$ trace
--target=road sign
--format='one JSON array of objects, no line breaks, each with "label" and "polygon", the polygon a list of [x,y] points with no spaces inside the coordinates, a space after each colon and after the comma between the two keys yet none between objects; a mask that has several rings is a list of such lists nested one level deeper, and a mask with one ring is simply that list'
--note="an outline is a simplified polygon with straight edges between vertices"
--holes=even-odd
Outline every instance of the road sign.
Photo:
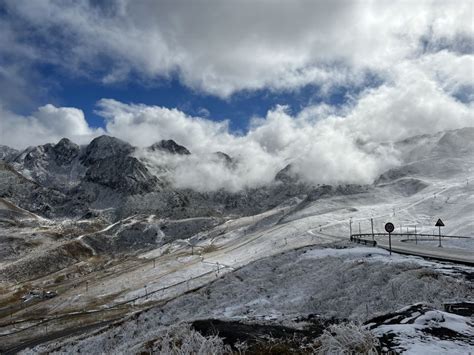
[{"label": "road sign", "polygon": [[393,224],[390,222],[389,222],[385,224],[385,229],[388,233],[392,233],[393,232],[395,228]]},{"label": "road sign", "polygon": [[438,247],[442,247],[441,240],[441,227],[444,227],[445,226],[441,219],[437,219],[439,220],[436,222],[435,226],[439,228],[439,243]]},{"label": "road sign", "polygon": [[390,255],[392,254],[391,243],[391,234],[394,230],[395,228],[393,224],[394,223],[389,222],[385,224],[385,229],[389,234],[389,247]]}]

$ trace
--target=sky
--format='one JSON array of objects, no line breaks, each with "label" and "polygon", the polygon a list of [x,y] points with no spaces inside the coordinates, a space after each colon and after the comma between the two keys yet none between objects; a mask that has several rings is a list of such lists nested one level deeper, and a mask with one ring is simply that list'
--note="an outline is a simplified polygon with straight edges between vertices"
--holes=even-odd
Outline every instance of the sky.
[{"label": "sky", "polygon": [[474,126],[473,93],[474,80],[473,1],[445,1],[249,0],[232,1],[204,0],[193,1],[127,0],[104,1],[68,0],[0,0],[0,144],[19,148],[51,142],[67,137],[82,145],[101,134],[110,134],[143,148],[161,139],[174,139],[199,156],[221,150],[243,161],[241,174],[249,177],[229,183],[235,188],[267,182],[275,172],[290,162],[297,173],[320,182],[368,182],[385,169],[398,163],[396,153],[384,150],[379,143],[442,130]]}]

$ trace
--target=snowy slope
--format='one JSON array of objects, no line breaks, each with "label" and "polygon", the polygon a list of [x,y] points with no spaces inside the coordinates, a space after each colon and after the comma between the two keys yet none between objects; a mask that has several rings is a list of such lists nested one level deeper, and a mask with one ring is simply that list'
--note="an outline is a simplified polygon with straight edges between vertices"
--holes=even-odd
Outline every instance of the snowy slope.
[{"label": "snowy slope", "polygon": [[[348,244],[350,224],[353,232],[370,232],[371,217],[376,232],[382,232],[385,223],[391,220],[399,231],[432,233],[438,217],[445,221],[444,233],[474,237],[474,170],[473,130],[465,129],[393,143],[400,153],[401,166],[384,173],[373,185],[312,186],[290,179],[281,179],[273,185],[234,193],[223,191],[205,193],[175,189],[156,180],[151,191],[130,180],[117,179],[96,153],[108,145],[100,141],[71,158],[86,170],[75,176],[79,179],[73,195],[63,191],[49,204],[54,212],[56,202],[64,212],[74,206],[73,216],[83,213],[91,230],[77,234],[86,221],[52,220],[52,228],[66,222],[74,226],[74,230],[61,233],[56,241],[50,238],[34,253],[9,265],[10,275],[33,275],[29,287],[54,287],[59,293],[56,298],[32,304],[15,314],[16,319],[25,321],[15,329],[33,325],[32,329],[22,333],[25,338],[40,336],[29,314],[43,314],[47,319],[84,311],[106,311],[124,317],[146,308],[150,309],[96,336],[82,335],[82,341],[64,340],[63,351],[124,352],[153,338],[158,330],[176,323],[201,318],[212,318],[283,323],[289,326],[299,326],[295,319],[315,314],[326,319],[362,321],[420,302],[428,302],[433,309],[440,309],[445,301],[472,299],[471,268],[427,261],[416,257],[390,255],[382,249],[352,247]],[[133,149],[123,142],[113,140],[112,158],[124,162],[134,158],[131,170],[133,176],[147,183],[151,163],[130,155]],[[31,189],[47,189],[6,168],[0,178],[15,187],[13,196],[20,201],[33,199]],[[456,246],[456,241],[446,241],[445,250],[456,247],[474,251],[474,243],[469,239]],[[77,326],[72,319],[63,323],[50,319],[50,331]],[[6,283],[1,302],[18,294],[18,289]],[[62,259],[47,250],[63,251],[66,244],[73,253]],[[114,335],[126,340],[120,345],[113,344]],[[420,240],[419,247],[432,244],[432,240]],[[47,171],[47,158],[42,160],[41,171]],[[75,257],[70,245],[74,245],[80,253]],[[172,153],[184,150],[171,144]],[[8,195],[12,189],[4,186],[1,191]],[[85,325],[98,320],[88,316]],[[7,342],[21,341],[11,335]],[[138,185],[140,193],[129,193]],[[379,335],[390,331],[381,327]],[[37,262],[49,266],[42,269]],[[401,242],[409,247],[412,241]]]}]

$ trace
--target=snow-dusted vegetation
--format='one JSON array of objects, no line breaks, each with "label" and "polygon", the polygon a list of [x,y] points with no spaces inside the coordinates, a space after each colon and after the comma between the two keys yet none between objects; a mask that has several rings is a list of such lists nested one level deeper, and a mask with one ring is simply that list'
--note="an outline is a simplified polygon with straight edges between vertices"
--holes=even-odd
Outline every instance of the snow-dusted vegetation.
[{"label": "snow-dusted vegetation", "polygon": [[[257,261],[228,274],[197,291],[180,296],[162,305],[140,313],[123,323],[113,325],[107,330],[72,341],[55,343],[39,351],[57,349],[64,352],[124,352],[161,339],[163,331],[177,323],[212,318],[241,321],[247,323],[263,322],[268,324],[273,322],[298,329],[308,324],[313,317],[338,323],[324,333],[316,348],[325,353],[329,351],[357,351],[366,352],[375,351],[377,340],[368,330],[344,322],[348,320],[360,325],[369,320],[417,302],[428,302],[432,307],[440,308],[444,302],[472,298],[473,286],[463,275],[473,273],[472,268],[451,266],[429,262],[416,258],[399,256],[389,259],[387,252],[369,248],[339,246],[338,248],[318,249],[313,248],[287,252],[283,254]],[[465,320],[467,332],[473,332],[473,325]],[[383,327],[373,334],[383,335]]]},{"label": "snow-dusted vegetation", "polygon": [[[2,349],[22,350],[28,353],[49,352],[113,353],[148,352],[185,354],[198,353],[261,353],[269,350],[302,353],[406,351],[424,346],[423,338],[429,335],[433,352],[465,351],[472,346],[469,336],[473,326],[466,314],[447,324],[441,320],[455,315],[443,310],[446,303],[473,304],[471,238],[443,238],[443,248],[437,247],[438,240],[432,236],[413,239],[413,232],[433,234],[433,226],[440,215],[445,222],[444,233],[469,237],[474,225],[470,208],[474,205],[470,149],[445,143],[463,136],[463,132],[448,132],[395,143],[406,165],[388,171],[371,185],[312,185],[301,181],[286,168],[279,172],[271,185],[234,192],[224,190],[201,192],[176,188],[163,177],[151,179],[140,161],[129,159],[133,146],[112,138],[100,138],[86,147],[73,147],[77,155],[71,155],[77,173],[74,187],[66,187],[51,177],[45,166],[63,158],[49,148],[30,149],[39,165],[15,162],[19,172],[11,165],[0,167],[2,200],[0,205],[2,234],[0,242],[9,252],[0,253],[1,286],[0,303]],[[374,236],[379,248],[357,245],[349,241],[349,230],[369,233],[372,219],[375,233],[380,233],[387,221],[395,222],[397,235],[392,236],[392,245],[408,255],[387,252],[386,236]],[[101,165],[100,158],[107,144],[115,148],[109,159],[116,159],[127,172],[127,178],[119,178]],[[386,317],[419,303],[426,307],[408,321],[401,316],[386,324]],[[466,265],[424,259],[410,254],[436,257],[441,253],[446,259],[462,257]],[[164,142],[156,146],[173,151],[164,154],[186,154],[185,148]],[[419,324],[430,323],[430,327],[395,327],[419,316]],[[433,167],[435,159],[455,168],[448,174]],[[416,155],[420,149],[428,150],[430,158],[417,160]],[[462,332],[450,327],[454,323],[463,325]],[[68,174],[63,164],[58,174]],[[43,186],[34,181],[40,178]]]},{"label": "snow-dusted vegetation", "polygon": [[320,354],[474,354],[474,62],[473,1],[259,0],[206,1],[134,0],[0,0],[0,354],[51,354],[295,355]]}]

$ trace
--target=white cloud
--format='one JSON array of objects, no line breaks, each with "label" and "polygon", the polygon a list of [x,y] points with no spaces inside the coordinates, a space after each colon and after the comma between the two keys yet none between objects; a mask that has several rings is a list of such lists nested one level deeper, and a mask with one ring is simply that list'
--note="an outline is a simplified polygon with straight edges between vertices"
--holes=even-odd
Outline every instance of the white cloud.
[{"label": "white cloud", "polygon": [[[458,101],[447,93],[440,85],[418,66],[402,63],[392,69],[398,79],[393,83],[366,90],[350,103],[337,109],[326,105],[309,106],[297,115],[291,115],[285,106],[278,106],[261,118],[253,118],[247,134],[239,135],[229,132],[228,122],[217,122],[204,118],[189,116],[177,109],[169,109],[164,107],[122,103],[111,99],[99,100],[97,113],[106,119],[105,133],[118,137],[140,147],[145,147],[163,139],[172,139],[185,146],[192,152],[191,156],[179,157],[153,156],[142,150],[136,154],[149,161],[152,167],[161,164],[167,165],[171,172],[167,173],[178,187],[188,187],[203,191],[224,188],[234,191],[251,186],[257,186],[270,183],[278,171],[290,163],[301,177],[310,183],[370,183],[387,169],[398,164],[398,153],[389,146],[379,143],[403,139],[411,136],[474,125],[474,109],[472,105]],[[0,117],[1,143],[17,147],[54,141],[65,135],[82,144],[105,131],[89,128],[81,110],[73,108],[58,108],[51,105],[41,107],[31,116],[23,117],[4,110]],[[218,151],[226,152],[237,161],[235,168],[231,169],[218,162],[213,154]]]},{"label": "white cloud", "polygon": [[[410,68],[394,68],[402,73],[396,83],[365,91],[353,103],[337,110],[325,105],[308,107],[296,116],[289,114],[284,106],[277,107],[262,118],[256,118],[252,121],[247,134],[238,136],[230,133],[226,122],[215,122],[202,118],[190,117],[177,110],[141,105],[128,105],[112,100],[100,100],[100,112],[107,118],[107,132],[141,146],[147,146],[161,139],[173,139],[189,148],[194,155],[187,157],[180,157],[167,164],[173,167],[175,181],[179,187],[190,187],[202,190],[225,187],[235,191],[246,186],[255,186],[271,182],[277,171],[292,162],[295,171],[308,181],[314,183],[370,183],[387,169],[399,164],[397,150],[379,143],[399,140],[419,134],[434,133],[443,130],[474,126],[474,107],[458,101],[444,91],[438,84],[417,67]],[[217,163],[210,154],[217,151],[223,151],[236,158],[239,163],[233,172]]]},{"label": "white cloud", "polygon": [[[32,27],[27,27],[51,46],[34,46],[35,58],[66,67],[75,73],[101,74],[104,83],[127,80],[132,71],[147,80],[177,75],[183,83],[194,89],[225,97],[242,90],[269,89],[275,90],[294,89],[310,84],[328,87],[345,83],[360,84],[366,71],[376,72],[387,79],[391,79],[391,68],[395,64],[424,55],[422,41],[429,41],[432,46],[442,43],[448,47],[455,47],[460,37],[472,41],[472,23],[473,3],[469,1],[347,1],[341,0],[323,1],[301,0],[276,3],[268,0],[231,2],[209,0],[201,2],[179,2],[144,0],[122,0],[108,3],[79,1],[60,2],[51,0],[33,2],[25,0],[6,0],[13,21],[25,21]],[[22,32],[21,40],[28,39],[29,32],[16,26],[16,32]],[[61,37],[54,34],[58,27],[64,30]]]},{"label": "white cloud", "polygon": [[126,104],[110,99],[103,99],[99,101],[97,113],[106,118],[106,129],[108,133],[126,140],[138,146],[148,146],[162,139],[173,139],[196,152],[206,152],[210,149],[218,150],[228,140],[233,139],[228,130],[228,121],[216,122],[198,117],[191,117],[179,110],[156,106]]},{"label": "white cloud", "polygon": [[30,146],[56,142],[64,137],[68,137],[80,144],[88,143],[94,137],[103,133],[103,129],[94,129],[89,127],[81,110],[75,108],[63,107],[58,108],[50,104],[38,108],[38,110],[29,116],[24,116],[18,115],[0,107],[0,144],[16,148],[23,148]]},{"label": "white cloud", "polygon": [[[268,183],[279,169],[291,162],[300,176],[314,183],[370,182],[385,169],[398,163],[396,153],[378,143],[442,130],[474,125],[472,94],[456,99],[473,87],[472,21],[473,5],[472,1],[320,1],[304,0],[288,2],[258,1],[224,2],[220,1],[184,2],[141,0],[118,0],[114,2],[59,1],[5,0],[11,16],[0,26],[0,43],[5,57],[18,58],[25,62],[44,62],[60,66],[69,74],[93,77],[105,84],[130,80],[131,76],[150,81],[175,76],[191,89],[225,98],[244,90],[295,90],[312,83],[326,92],[339,85],[363,86],[367,74],[374,74],[383,81],[380,86],[364,90],[340,107],[313,104],[294,116],[281,105],[269,111],[266,116],[253,119],[247,133],[240,135],[229,132],[229,122],[215,122],[202,117],[191,117],[177,109],[124,103],[104,98],[98,104],[98,111],[106,120],[106,132],[142,147],[163,139],[173,139],[192,151],[192,156],[175,158],[167,163],[177,172],[173,177],[176,184],[203,190],[224,187],[232,190]],[[0,143],[17,147],[53,141],[66,135],[82,144],[102,131],[89,128],[81,110],[45,105],[28,117],[16,115],[4,108],[0,113]],[[234,172],[216,163],[212,155],[216,151],[223,151],[240,161]],[[15,77],[12,65],[0,55],[0,76]],[[9,79],[0,88],[14,86]],[[38,42],[28,41],[33,33]],[[63,29],[61,36],[56,35],[58,27]],[[23,79],[19,87],[26,87]]]},{"label": "white cloud", "polygon": [[455,95],[464,90],[468,90],[472,93],[470,102],[474,100],[473,94],[474,82],[474,54],[457,54],[446,50],[442,50],[437,52],[428,54],[423,56],[416,62],[422,70],[434,80],[450,95]]}]

